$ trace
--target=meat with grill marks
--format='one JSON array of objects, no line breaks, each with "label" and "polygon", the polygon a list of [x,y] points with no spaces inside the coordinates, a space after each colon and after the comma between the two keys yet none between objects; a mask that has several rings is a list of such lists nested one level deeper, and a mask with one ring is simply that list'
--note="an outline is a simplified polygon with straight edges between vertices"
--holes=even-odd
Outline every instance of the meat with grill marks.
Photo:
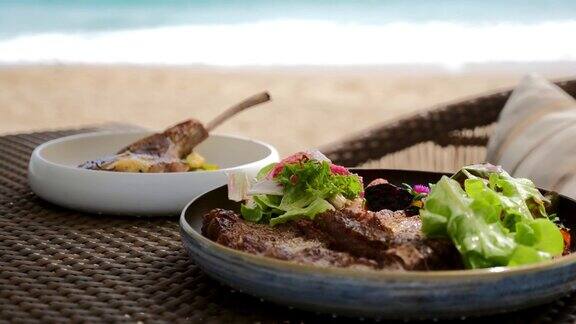
[{"label": "meat with grill marks", "polygon": [[117,155],[95,160],[88,161],[78,166],[81,168],[106,171],[127,172],[157,173],[170,172],[185,172],[189,170],[188,164],[182,159],[191,153],[194,147],[208,137],[208,132],[198,120],[191,119],[180,123],[167,129],[163,132],[154,134],[139,140],[132,144],[120,150]]},{"label": "meat with grill marks", "polygon": [[459,255],[450,241],[425,238],[421,232],[421,222],[418,216],[408,216],[402,211],[382,210],[378,212],[372,212],[359,209],[344,209],[340,211],[331,211],[317,215],[314,221],[304,220],[299,222],[300,227],[307,237],[317,237],[319,232],[330,248],[341,251],[346,251],[358,257],[362,257],[374,260],[383,268],[401,268],[407,270],[435,270],[459,267]]},{"label": "meat with grill marks", "polygon": [[116,155],[85,162],[79,165],[80,168],[105,171],[154,173],[167,172],[184,172],[190,169],[188,165],[183,159],[189,155],[197,145],[204,141],[209,136],[209,132],[222,123],[241,111],[270,100],[269,93],[263,92],[250,97],[229,108],[219,115],[205,126],[199,121],[195,119],[189,119],[168,128],[162,132],[153,134],[137,141],[120,150]]},{"label": "meat with grill marks", "polygon": [[238,250],[279,259],[320,266],[349,267],[394,270],[433,270],[462,268],[459,255],[451,243],[445,240],[427,239],[421,233],[421,223],[418,216],[407,217],[402,211],[393,212],[388,210],[373,212],[358,209],[349,208],[339,211],[330,211],[317,215],[314,220],[303,219],[274,227],[262,224],[256,224],[245,221],[237,214],[229,210],[216,209],[205,215],[203,221],[202,233],[211,240]]},{"label": "meat with grill marks", "polygon": [[327,267],[331,266],[356,268],[361,269],[378,268],[377,262],[361,257],[356,257],[348,253],[336,251],[328,248],[326,244],[320,240],[307,238],[302,235],[297,227],[292,223],[283,224],[276,227],[243,221],[239,215],[232,211],[220,209],[214,209],[203,217],[202,234],[212,240],[228,247],[247,252],[283,260],[289,260],[304,264],[310,264],[322,267]]}]

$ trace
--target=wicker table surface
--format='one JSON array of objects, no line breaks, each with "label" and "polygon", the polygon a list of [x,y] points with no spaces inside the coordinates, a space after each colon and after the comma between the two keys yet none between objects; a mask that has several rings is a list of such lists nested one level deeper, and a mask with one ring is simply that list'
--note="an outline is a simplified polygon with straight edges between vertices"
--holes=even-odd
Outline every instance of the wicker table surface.
[{"label": "wicker table surface", "polygon": [[[76,130],[4,136],[0,138],[0,322],[215,322],[257,322],[302,323],[329,321],[347,323],[353,320],[288,309],[234,291],[213,281],[192,263],[181,246],[176,218],[144,218],[101,216],[79,213],[52,205],[37,198],[30,190],[27,183],[27,164],[31,152],[39,143],[81,131]],[[551,304],[515,313],[476,320],[504,322],[574,322],[576,318],[576,297],[570,296]]]}]

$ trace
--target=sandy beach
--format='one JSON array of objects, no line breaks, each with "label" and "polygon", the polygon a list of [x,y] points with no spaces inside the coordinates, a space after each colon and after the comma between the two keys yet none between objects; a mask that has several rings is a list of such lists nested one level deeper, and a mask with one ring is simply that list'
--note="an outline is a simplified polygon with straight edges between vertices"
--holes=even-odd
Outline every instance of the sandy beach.
[{"label": "sandy beach", "polygon": [[[5,66],[0,68],[0,133],[13,133],[91,125],[110,122],[124,122],[154,129],[160,129],[192,116],[206,122],[230,105],[254,93],[265,90],[271,93],[274,102],[243,113],[219,128],[217,132],[236,134],[266,141],[276,146],[282,154],[332,142],[376,124],[429,108],[435,105],[513,86],[524,73],[517,71],[502,69],[497,72],[474,68],[457,73],[417,67],[403,68],[320,68],[244,68],[132,66],[43,65],[35,66]],[[547,75],[552,78],[566,77],[570,71],[561,69]]]}]

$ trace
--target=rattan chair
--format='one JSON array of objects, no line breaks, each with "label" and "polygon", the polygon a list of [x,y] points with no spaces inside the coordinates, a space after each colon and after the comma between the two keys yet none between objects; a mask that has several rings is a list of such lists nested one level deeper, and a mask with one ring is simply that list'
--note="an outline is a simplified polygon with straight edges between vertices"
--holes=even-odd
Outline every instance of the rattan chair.
[{"label": "rattan chair", "polygon": [[[358,134],[322,148],[323,152],[335,162],[347,166],[373,167],[397,169],[411,169],[450,172],[454,171],[467,164],[483,162],[486,152],[486,144],[502,109],[511,93],[510,91],[494,93],[460,102],[437,106],[424,112],[370,128]],[[576,98],[576,80],[570,80],[555,83],[572,96]]]}]

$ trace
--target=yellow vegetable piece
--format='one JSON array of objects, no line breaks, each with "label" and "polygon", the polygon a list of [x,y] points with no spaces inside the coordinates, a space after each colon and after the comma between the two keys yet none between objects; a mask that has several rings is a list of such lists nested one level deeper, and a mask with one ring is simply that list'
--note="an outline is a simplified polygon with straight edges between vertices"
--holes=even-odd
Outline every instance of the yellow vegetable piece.
[{"label": "yellow vegetable piece", "polygon": [[192,170],[193,169],[197,169],[202,168],[205,163],[205,159],[199,154],[195,152],[191,152],[186,158],[186,161]]},{"label": "yellow vegetable piece", "polygon": [[125,159],[120,159],[113,163],[112,168],[120,172],[134,172],[147,173],[150,168],[150,163],[144,160],[136,158],[127,158]]},{"label": "yellow vegetable piece", "polygon": [[219,168],[219,166],[215,164],[204,163],[202,166],[202,169],[208,171],[218,170]]},{"label": "yellow vegetable piece", "polygon": [[420,200],[416,201],[413,201],[411,204],[411,206],[414,206],[418,208],[423,208],[424,205],[422,201]]}]

